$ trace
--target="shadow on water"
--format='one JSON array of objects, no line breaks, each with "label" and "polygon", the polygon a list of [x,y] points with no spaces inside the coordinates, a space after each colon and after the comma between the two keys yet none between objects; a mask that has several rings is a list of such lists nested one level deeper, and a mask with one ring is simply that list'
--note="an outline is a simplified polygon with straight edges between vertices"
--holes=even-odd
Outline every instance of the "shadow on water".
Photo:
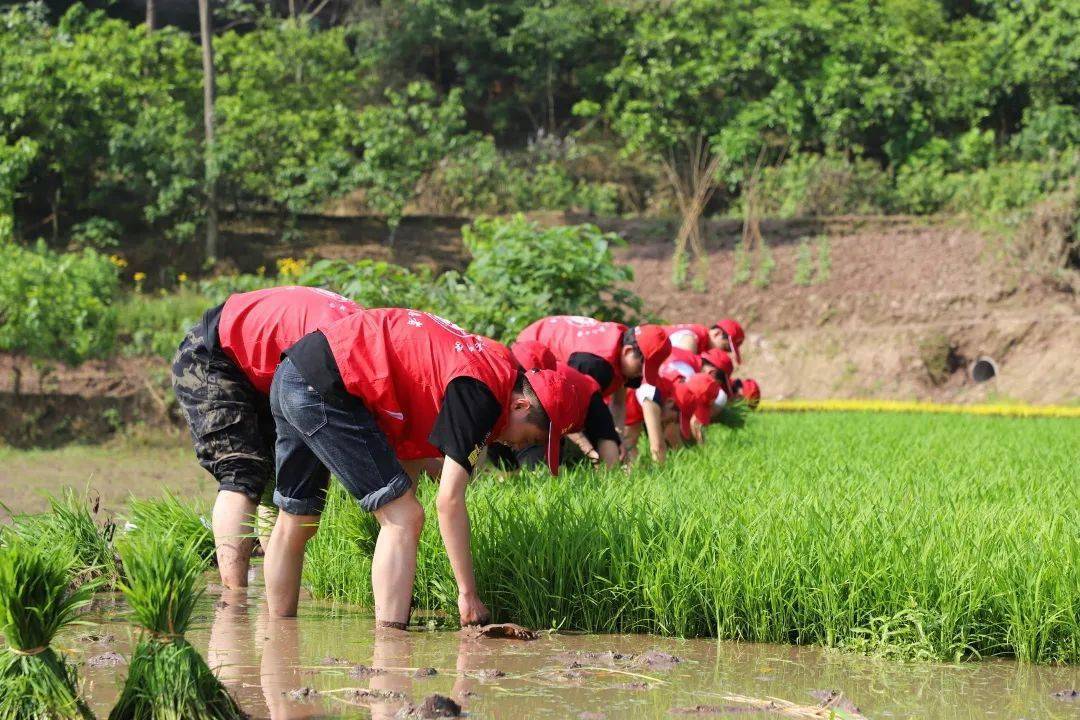
[{"label": "shadow on water", "polygon": [[[251,717],[281,720],[367,716],[378,719],[401,717],[402,708],[437,692],[459,701],[470,717],[662,718],[690,716],[735,717],[829,717],[828,712],[808,715],[834,692],[843,693],[836,707],[851,712],[856,706],[866,718],[1074,718],[1080,715],[1080,700],[1055,699],[1054,692],[1080,687],[1080,668],[1022,666],[1007,660],[954,665],[897,663],[814,648],[674,639],[635,635],[551,635],[532,642],[464,638],[455,632],[374,631],[371,616],[352,608],[305,600],[298,619],[269,619],[259,587],[246,592],[220,591],[208,594],[198,609],[197,626],[188,635]],[[79,630],[59,643],[78,660],[92,707],[100,718],[108,715],[126,666],[98,667],[85,661],[113,652],[128,656],[135,636],[120,611],[103,613],[99,627]],[[750,700],[779,700],[767,711]],[[785,712],[783,701],[797,705]]]}]

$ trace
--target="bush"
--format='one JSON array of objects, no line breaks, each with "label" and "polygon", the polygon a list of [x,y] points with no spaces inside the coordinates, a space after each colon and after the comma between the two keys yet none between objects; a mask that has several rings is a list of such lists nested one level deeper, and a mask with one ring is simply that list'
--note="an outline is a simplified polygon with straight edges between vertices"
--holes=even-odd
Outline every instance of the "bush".
[{"label": "bush", "polygon": [[761,191],[762,213],[768,216],[786,217],[881,213],[887,210],[890,190],[890,176],[875,162],[860,158],[850,159],[838,154],[815,155],[809,154],[795,154],[780,166],[768,168],[763,172]]},{"label": "bush", "polygon": [[509,219],[480,219],[463,229],[463,242],[474,256],[464,274],[448,273],[440,279],[447,290],[450,309],[446,311],[454,320],[471,331],[501,340],[510,340],[529,323],[541,316],[563,314],[596,316],[612,320],[632,322],[642,310],[642,299],[618,285],[632,279],[632,270],[615,264],[610,247],[624,242],[617,236],[589,224],[543,228],[519,215]]},{"label": "bush", "polygon": [[117,340],[122,353],[129,356],[158,356],[170,359],[179,345],[185,332],[197,322],[205,311],[217,303],[202,293],[187,289],[183,289],[176,293],[160,297],[132,294],[118,305]]},{"label": "bush", "polygon": [[41,242],[31,249],[8,242],[0,242],[0,335],[0,350],[42,361],[58,360],[72,364],[109,354],[115,347],[116,309],[113,303],[118,283],[117,269],[107,256],[88,249],[78,253],[58,253],[50,250]]},{"label": "bush", "polygon": [[362,260],[354,263],[342,260],[319,260],[303,272],[297,280],[298,284],[331,289],[351,299],[365,307],[402,307],[425,308],[432,306],[432,281],[430,272],[425,268],[415,271],[383,261]]}]

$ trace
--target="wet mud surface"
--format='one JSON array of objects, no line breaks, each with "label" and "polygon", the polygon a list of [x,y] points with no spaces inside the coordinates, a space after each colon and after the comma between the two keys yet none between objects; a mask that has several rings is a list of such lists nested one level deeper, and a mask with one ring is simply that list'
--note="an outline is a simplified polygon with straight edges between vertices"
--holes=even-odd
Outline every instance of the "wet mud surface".
[{"label": "wet mud surface", "polygon": [[[201,602],[189,638],[252,718],[425,718],[430,717],[523,718],[828,718],[965,719],[972,718],[1077,719],[1080,707],[1080,667],[1032,667],[1001,660],[955,665],[898,663],[819,649],[626,635],[605,636],[541,633],[532,641],[454,632],[375,630],[370,615],[351,607],[304,601],[299,618],[270,620],[257,588],[245,595],[213,588]],[[102,718],[111,710],[136,637],[122,617],[122,608],[105,609],[99,626],[80,629],[55,643],[79,666],[92,709]]]}]

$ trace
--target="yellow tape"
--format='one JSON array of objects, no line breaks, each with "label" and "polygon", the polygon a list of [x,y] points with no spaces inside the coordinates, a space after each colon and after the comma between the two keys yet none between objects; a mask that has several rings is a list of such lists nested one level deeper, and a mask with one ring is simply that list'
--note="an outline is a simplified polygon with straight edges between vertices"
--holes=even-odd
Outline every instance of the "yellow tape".
[{"label": "yellow tape", "polygon": [[953,414],[1020,417],[1080,418],[1080,406],[985,404],[963,405],[926,402],[859,399],[789,400],[772,400],[762,399],[759,408],[766,411],[793,412],[850,412],[854,411],[873,412]]}]

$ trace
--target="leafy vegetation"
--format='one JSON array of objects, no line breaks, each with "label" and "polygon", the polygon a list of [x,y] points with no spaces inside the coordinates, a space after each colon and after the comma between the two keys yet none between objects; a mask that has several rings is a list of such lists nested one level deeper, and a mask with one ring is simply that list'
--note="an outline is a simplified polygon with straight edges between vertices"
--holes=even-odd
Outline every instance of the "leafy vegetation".
[{"label": "leafy vegetation", "polygon": [[149,538],[175,537],[183,538],[185,542],[201,560],[209,563],[215,559],[215,545],[213,535],[206,519],[208,513],[201,508],[168,493],[160,499],[139,499],[133,498],[128,502],[127,526],[126,535],[131,536],[141,536]]},{"label": "leafy vegetation", "polygon": [[0,629],[7,644],[0,651],[0,717],[21,720],[48,718],[56,720],[86,720],[94,717],[78,695],[77,669],[50,646],[58,631],[75,622],[80,610],[88,604],[94,589],[94,583],[72,584],[70,558],[55,547],[38,540],[7,537],[7,543],[0,549]]},{"label": "leafy vegetation", "polygon": [[[469,493],[479,591],[497,618],[538,626],[605,632],[652,632],[770,642],[820,644],[894,656],[956,659],[1007,654],[1028,662],[1080,662],[1076,553],[1073,459],[1080,450],[1073,420],[985,418],[956,416],[809,413],[752,418],[738,434],[711,427],[707,445],[675,454],[661,468],[645,464],[630,475],[609,476],[583,467],[551,479],[543,473],[517,476],[509,482],[482,476]],[[370,604],[370,561],[377,525],[336,489],[305,564],[307,582],[317,596]],[[427,523],[421,539],[416,591],[417,608],[455,614],[456,590],[435,523]],[[434,502],[433,484],[424,483],[420,494],[425,505]]]},{"label": "leafy vegetation", "polygon": [[163,27],[151,32],[75,2],[21,3],[4,10],[0,30],[0,82],[6,90],[0,117],[0,234],[101,248],[145,238],[187,244],[204,216],[203,165],[209,157],[225,211],[268,210],[287,218],[353,191],[368,210],[384,214],[392,225],[412,207],[464,213],[550,209],[671,214],[680,184],[692,179],[702,147],[718,160],[709,212],[739,212],[751,177],[759,176],[759,210],[772,216],[881,212],[1004,212],[1068,187],[1080,161],[1080,17],[1074,3],[1058,0],[947,2],[940,0],[853,0],[801,6],[768,1],[686,0],[669,3],[439,1],[366,3],[340,0],[294,21],[283,22],[284,4],[229,3],[217,8],[217,135],[208,155],[200,145],[202,69],[190,28]]}]

